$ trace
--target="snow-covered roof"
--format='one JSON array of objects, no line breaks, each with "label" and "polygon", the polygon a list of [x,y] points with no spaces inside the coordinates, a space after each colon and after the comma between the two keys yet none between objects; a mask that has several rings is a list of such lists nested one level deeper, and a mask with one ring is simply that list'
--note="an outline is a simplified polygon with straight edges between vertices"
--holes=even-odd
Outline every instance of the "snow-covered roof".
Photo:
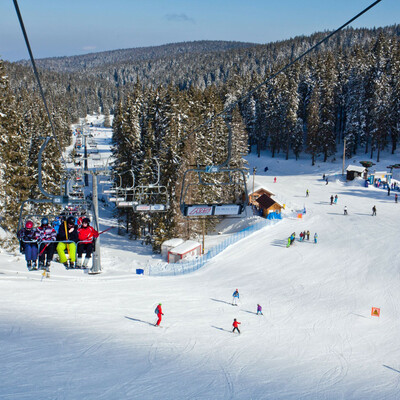
[{"label": "snow-covered roof", "polygon": [[162,247],[175,247],[183,243],[184,243],[184,239],[180,238],[174,238],[167,240],[162,243]]},{"label": "snow-covered roof", "polygon": [[200,246],[200,243],[199,243],[195,241],[189,240],[170,250],[169,253],[176,254],[184,254]]},{"label": "snow-covered roof", "polygon": [[253,192],[253,190],[252,183],[250,186],[248,183],[248,193],[251,194],[255,193],[260,190],[264,190],[272,195],[274,195],[274,193],[269,189],[264,186],[259,185],[255,185],[254,190]]},{"label": "snow-covered roof", "polygon": [[346,171],[352,171],[362,173],[366,170],[366,168],[362,166],[358,166],[350,165],[346,168]]}]

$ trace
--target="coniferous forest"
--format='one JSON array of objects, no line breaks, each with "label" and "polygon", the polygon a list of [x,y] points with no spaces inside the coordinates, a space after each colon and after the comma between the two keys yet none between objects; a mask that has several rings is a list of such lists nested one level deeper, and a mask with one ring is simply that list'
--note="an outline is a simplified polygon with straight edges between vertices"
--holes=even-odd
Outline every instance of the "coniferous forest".
[{"label": "coniferous forest", "polygon": [[[376,29],[346,29],[282,73],[263,84],[272,75],[324,37],[326,32],[263,45],[232,42],[192,42],[134,50],[121,50],[82,56],[38,60],[42,83],[53,117],[59,141],[64,147],[70,143],[70,124],[100,108],[105,115],[113,114],[113,149],[116,171],[134,170],[136,181],[146,184],[154,181],[154,157],[159,161],[162,170],[161,183],[167,187],[171,208],[166,214],[149,215],[124,211],[119,217],[133,236],[140,237],[144,230],[152,232],[155,250],[162,241],[176,234],[190,236],[201,229],[199,222],[186,220],[179,214],[179,199],[183,171],[194,166],[203,166],[221,163],[227,158],[227,120],[232,129],[232,166],[245,169],[243,157],[250,151],[270,150],[273,157],[278,154],[293,158],[306,154],[313,165],[317,160],[326,161],[334,155],[345,138],[347,156],[361,153],[379,161],[381,150],[396,151],[400,131],[400,25]],[[37,156],[42,136],[51,136],[50,126],[42,105],[31,68],[27,62],[11,63],[0,61],[0,152],[2,164],[0,175],[0,203],[3,226],[12,230],[19,204],[22,200],[37,193]],[[56,190],[61,174],[60,154],[55,146],[46,153],[45,184],[48,191]],[[232,105],[227,115],[214,119],[208,124],[203,123]],[[206,198],[211,194],[206,191],[200,195]],[[247,95],[257,85],[259,89]]]}]

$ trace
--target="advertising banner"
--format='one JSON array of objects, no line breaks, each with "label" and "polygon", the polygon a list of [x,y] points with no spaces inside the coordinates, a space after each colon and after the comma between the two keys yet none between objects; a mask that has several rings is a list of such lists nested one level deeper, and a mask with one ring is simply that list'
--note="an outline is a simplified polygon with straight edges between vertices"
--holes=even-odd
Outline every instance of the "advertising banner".
[{"label": "advertising banner", "polygon": [[201,216],[212,215],[213,207],[214,206],[205,206],[199,205],[197,206],[189,206],[187,210],[187,216]]},{"label": "advertising banner", "polygon": [[223,205],[219,206],[215,206],[214,216],[215,215],[237,215],[239,214],[240,206],[238,205]]}]

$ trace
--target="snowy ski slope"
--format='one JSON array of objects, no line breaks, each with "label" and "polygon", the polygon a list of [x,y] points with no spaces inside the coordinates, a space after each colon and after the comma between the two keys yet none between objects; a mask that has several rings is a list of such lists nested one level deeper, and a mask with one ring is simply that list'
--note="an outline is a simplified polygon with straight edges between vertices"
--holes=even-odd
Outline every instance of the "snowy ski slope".
[{"label": "snowy ski slope", "polygon": [[[50,279],[42,279],[40,272],[27,272],[23,256],[1,251],[0,256],[0,399],[326,399],[400,399],[399,305],[400,301],[398,244],[400,205],[382,189],[364,188],[361,181],[346,183],[341,177],[342,162],[318,163],[313,167],[308,159],[286,161],[264,155],[260,158],[249,156],[250,170],[257,165],[256,184],[270,188],[290,207],[308,210],[303,219],[285,218],[280,223],[257,232],[225,250],[202,269],[190,275],[174,277],[152,277],[135,275],[135,268],[159,260],[147,247],[117,235],[116,228],[102,235],[102,256],[103,274],[89,277],[84,271],[65,271],[61,265],[54,265]],[[319,244],[307,241],[286,248],[287,236],[308,229],[319,234]],[[152,326],[156,319],[154,308],[161,301],[165,315],[160,329]],[[111,210],[102,209],[101,228],[115,225]],[[232,294],[237,287],[240,293],[239,307],[231,306]],[[233,318],[241,322],[241,335],[231,333]],[[380,170],[396,160],[392,155],[375,167]],[[381,307],[381,317],[371,317],[371,307]],[[339,196],[338,204],[331,206],[329,200],[331,194]],[[97,136],[105,144],[110,132],[104,131]],[[263,306],[263,316],[255,315],[257,302]],[[329,185],[322,180],[322,173],[329,174]],[[371,217],[373,204],[377,206],[377,217]],[[349,215],[343,216],[344,204],[348,207]],[[261,175],[266,165],[269,171]],[[307,188],[311,196],[304,197]]]}]

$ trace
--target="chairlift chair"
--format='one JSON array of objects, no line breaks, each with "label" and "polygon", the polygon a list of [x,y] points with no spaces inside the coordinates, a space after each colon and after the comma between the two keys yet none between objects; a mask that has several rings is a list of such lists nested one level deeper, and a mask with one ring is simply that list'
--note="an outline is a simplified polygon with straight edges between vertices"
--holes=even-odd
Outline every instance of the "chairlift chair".
[{"label": "chairlift chair", "polygon": [[[240,216],[245,210],[248,203],[248,196],[245,171],[244,169],[231,167],[229,165],[231,157],[232,137],[232,131],[229,123],[226,119],[228,130],[228,153],[227,158],[222,164],[216,165],[210,165],[203,168],[199,167],[186,170],[183,176],[180,199],[180,210],[185,217],[216,216]],[[227,202],[220,198],[216,198],[204,200],[207,196],[200,192],[207,187],[220,187],[225,197],[228,186],[232,189],[232,202]],[[200,193],[196,196],[199,191]]]}]

